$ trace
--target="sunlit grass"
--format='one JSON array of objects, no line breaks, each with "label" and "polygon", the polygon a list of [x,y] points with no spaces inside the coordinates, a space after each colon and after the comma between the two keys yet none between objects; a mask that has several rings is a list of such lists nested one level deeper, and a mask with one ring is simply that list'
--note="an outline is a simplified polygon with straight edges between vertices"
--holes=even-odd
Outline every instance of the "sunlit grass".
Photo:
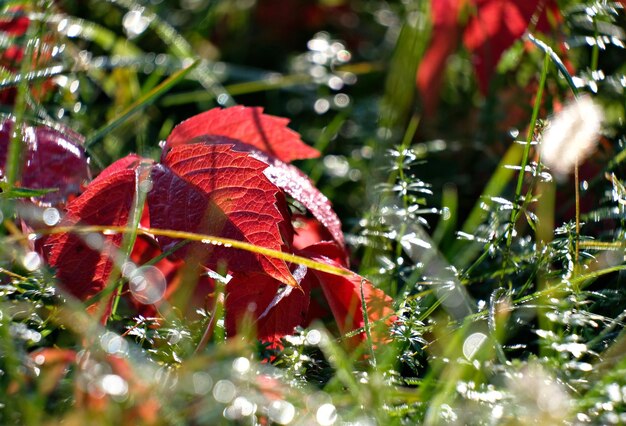
[{"label": "sunlit grass", "polygon": [[[526,34],[503,56],[489,93],[481,94],[473,77],[472,52],[461,46],[448,58],[436,117],[425,116],[414,82],[433,30],[431,2],[369,1],[343,2],[337,10],[324,2],[309,2],[324,23],[297,21],[291,40],[273,44],[272,33],[290,22],[264,23],[261,2],[141,2],[114,0],[88,3],[12,1],[0,9],[7,22],[25,15],[31,23],[23,34],[0,33],[0,52],[20,47],[25,58],[15,64],[1,62],[0,90],[15,90],[15,102],[2,101],[1,112],[21,123],[40,123],[85,134],[94,174],[130,151],[155,159],[161,155],[160,141],[184,118],[218,105],[261,105],[271,114],[284,116],[325,157],[300,163],[331,201],[342,219],[355,270],[392,296],[396,320],[389,329],[365,316],[363,328],[341,336],[335,324],[318,320],[273,347],[256,340],[254,320],[243,318],[241,334],[227,339],[224,321],[224,283],[219,278],[210,303],[182,290],[166,301],[162,288],[156,309],[137,312],[141,296],[127,286],[133,275],[123,270],[137,235],[163,236],[244,250],[332,274],[346,275],[346,270],[299,256],[209,235],[139,227],[140,208],[129,227],[59,226],[64,206],[36,208],[27,201],[38,194],[20,186],[22,138],[20,131],[10,138],[2,177],[0,255],[0,423],[5,424],[432,424],[626,424],[625,291],[626,192],[624,188],[625,12],[618,2],[561,1],[562,20],[555,34]],[[81,302],[65,292],[38,253],[37,237],[64,232],[126,235],[110,285],[96,298]],[[575,165],[575,175],[557,178],[559,153],[544,164],[538,148],[548,122],[573,95],[592,96],[602,113],[601,139]],[[103,326],[104,300],[119,292]],[[147,267],[174,253],[177,247],[139,267]],[[365,332],[365,344],[354,347],[354,337]],[[309,16],[296,9],[294,20]]]}]

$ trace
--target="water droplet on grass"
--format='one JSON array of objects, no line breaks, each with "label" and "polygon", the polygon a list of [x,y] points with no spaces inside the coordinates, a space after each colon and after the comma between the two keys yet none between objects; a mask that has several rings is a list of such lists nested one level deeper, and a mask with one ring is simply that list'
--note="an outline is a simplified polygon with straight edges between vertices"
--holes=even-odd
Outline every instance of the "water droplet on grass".
[{"label": "water droplet on grass", "polygon": [[158,268],[151,266],[142,266],[130,274],[129,279],[129,287],[134,298],[142,304],[153,304],[161,300],[165,294],[166,286],[166,281],[162,272]]},{"label": "water droplet on grass", "polygon": [[346,94],[342,93],[338,93],[340,94],[335,95],[333,99],[335,105],[340,108],[344,108],[348,106],[350,103],[350,97]]},{"label": "water droplet on grass", "polygon": [[36,252],[30,251],[32,252],[29,252],[25,255],[23,260],[23,264],[26,269],[30,271],[34,271],[40,267],[42,262],[40,257]]},{"label": "water droplet on grass", "polygon": [[322,333],[318,330],[311,330],[307,332],[306,336],[306,340],[309,345],[317,345],[321,342],[322,338]]},{"label": "water droplet on grass", "polygon": [[57,224],[60,220],[60,215],[59,211],[55,208],[51,207],[44,209],[42,216],[44,223],[49,226],[53,226]]},{"label": "water droplet on grass", "polygon": [[128,344],[122,337],[117,334],[113,332],[106,332],[101,336],[100,340],[100,344],[105,351],[110,354],[117,354],[122,355],[127,353],[128,349]]},{"label": "water droplet on grass", "polygon": [[463,354],[468,360],[473,358],[484,342],[486,341],[487,337],[484,333],[478,332],[472,334],[466,338],[463,344]]},{"label": "water droplet on grass", "polygon": [[216,401],[223,403],[229,403],[235,397],[236,393],[236,388],[234,384],[228,380],[219,380],[215,385],[213,389],[213,396]]},{"label": "water droplet on grass", "polygon": [[271,403],[269,407],[269,413],[268,411],[269,419],[272,421],[279,424],[284,425],[288,424],[293,421],[296,413],[295,407],[290,403],[286,401],[280,400],[276,400]]},{"label": "water droplet on grass", "polygon": [[203,372],[195,372],[192,377],[193,388],[195,393],[199,395],[206,395],[211,389],[213,384],[213,380],[211,376],[207,373]]},{"label": "water droplet on grass", "polygon": [[140,182],[139,187],[140,191],[146,193],[150,192],[151,191],[153,187],[153,183],[152,180],[148,179],[147,179]]},{"label": "water droplet on grass", "polygon": [[316,419],[318,423],[322,426],[329,426],[335,423],[337,419],[337,414],[336,410],[335,405],[328,403],[322,405],[317,409],[316,414]]},{"label": "water droplet on grass", "polygon": [[117,375],[113,374],[107,374],[102,377],[100,381],[100,386],[103,391],[108,394],[114,396],[125,396],[128,392],[128,385],[126,381],[121,377]]},{"label": "water droplet on grass", "polygon": [[240,374],[244,374],[247,373],[250,369],[250,362],[247,358],[241,357],[239,357],[233,361],[233,362],[232,366],[234,371]]},{"label": "water droplet on grass", "polygon": [[122,23],[125,31],[130,39],[136,37],[144,32],[148,27],[150,23],[150,19],[143,15],[143,8],[137,9],[127,12],[123,19]]},{"label": "water droplet on grass", "polygon": [[251,401],[244,397],[236,397],[231,406],[226,408],[224,412],[225,417],[235,420],[244,417],[250,416],[256,412],[256,404],[252,403]]},{"label": "water droplet on grass", "polygon": [[315,101],[314,105],[314,109],[316,113],[321,115],[325,113],[329,110],[330,106],[330,102],[327,100],[322,98]]}]

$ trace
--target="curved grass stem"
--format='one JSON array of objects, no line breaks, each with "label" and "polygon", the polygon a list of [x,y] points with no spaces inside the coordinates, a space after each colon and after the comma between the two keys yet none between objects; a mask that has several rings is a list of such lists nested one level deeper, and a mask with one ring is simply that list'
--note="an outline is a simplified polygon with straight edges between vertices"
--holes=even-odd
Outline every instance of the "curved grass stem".
[{"label": "curved grass stem", "polygon": [[526,141],[524,148],[524,152],[522,156],[521,168],[518,177],[512,210],[509,223],[506,230],[506,246],[503,261],[502,270],[505,270],[510,260],[510,254],[514,228],[520,213],[527,203],[527,196],[522,201],[522,192],[526,168],[529,162],[530,148],[533,138],[543,97],[543,94],[549,68],[550,60],[550,56],[546,52],[544,58],[540,81],[527,134]]},{"label": "curved grass stem", "polygon": [[83,234],[96,233],[137,233],[137,235],[156,236],[163,236],[178,239],[200,242],[204,244],[219,245],[230,248],[243,250],[292,263],[302,265],[315,270],[341,276],[347,276],[353,273],[348,270],[312,260],[308,258],[267,248],[236,240],[208,235],[189,232],[151,228],[144,229],[119,226],[61,226],[41,231],[30,234],[26,234],[20,237],[21,239],[28,238],[33,235],[68,233],[79,233]]}]

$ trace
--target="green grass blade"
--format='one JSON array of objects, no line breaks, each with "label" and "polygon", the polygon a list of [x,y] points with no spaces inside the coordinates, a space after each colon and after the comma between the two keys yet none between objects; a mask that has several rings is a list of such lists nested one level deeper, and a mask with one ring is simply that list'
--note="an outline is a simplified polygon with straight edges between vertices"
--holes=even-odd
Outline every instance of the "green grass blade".
[{"label": "green grass blade", "polygon": [[578,87],[576,85],[571,75],[563,62],[553,49],[544,42],[540,40],[535,37],[530,33],[527,34],[528,39],[540,49],[546,53],[566,80],[570,88],[576,97],[579,95]]},{"label": "green grass blade", "polygon": [[197,60],[189,66],[173,74],[156,87],[141,97],[120,114],[88,137],[84,145],[88,148],[125,122],[134,114],[148,106],[154,102],[165,93],[172,89],[176,85],[186,78],[189,73],[198,65],[199,61]]}]

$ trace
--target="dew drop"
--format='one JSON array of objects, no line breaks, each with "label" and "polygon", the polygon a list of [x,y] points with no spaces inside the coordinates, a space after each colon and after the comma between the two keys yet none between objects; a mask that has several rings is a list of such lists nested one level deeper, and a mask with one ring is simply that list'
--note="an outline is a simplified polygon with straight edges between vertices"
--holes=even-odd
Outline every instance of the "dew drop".
[{"label": "dew drop", "polygon": [[225,414],[228,418],[236,420],[245,417],[251,416],[256,410],[256,404],[252,403],[251,401],[244,397],[238,397],[233,401],[232,405],[225,410]]},{"label": "dew drop", "polygon": [[318,345],[321,341],[322,339],[322,335],[320,331],[315,329],[307,332],[306,336],[306,340],[309,345]]},{"label": "dew drop", "polygon": [[125,30],[129,38],[133,38],[143,33],[148,27],[150,23],[150,19],[144,16],[143,15],[143,9],[136,9],[128,12],[124,17],[122,23]]},{"label": "dew drop", "polygon": [[318,409],[316,413],[316,419],[318,423],[322,426],[329,426],[335,423],[337,419],[337,414],[336,409],[334,405],[329,403],[321,405]]},{"label": "dew drop", "polygon": [[330,102],[328,100],[324,99],[319,99],[315,101],[314,105],[314,109],[316,113],[321,115],[325,113],[329,110],[330,106]]},{"label": "dew drop", "polygon": [[207,373],[203,372],[197,372],[192,375],[192,380],[194,392],[198,395],[206,395],[211,389],[213,384],[213,380],[211,376]]},{"label": "dew drop", "polygon": [[148,266],[142,266],[130,274],[129,279],[129,288],[134,298],[139,302],[143,304],[153,304],[161,300],[165,294],[166,286],[166,281],[162,272],[156,267],[150,265]]},{"label": "dew drop", "polygon": [[213,396],[216,401],[223,403],[228,403],[234,398],[236,393],[236,389],[234,384],[228,380],[219,380],[215,385],[213,389]]},{"label": "dew drop", "polygon": [[106,332],[101,336],[100,340],[100,344],[104,351],[110,354],[114,354],[121,355],[126,354],[128,350],[128,344],[122,337],[117,334],[113,332]]},{"label": "dew drop", "polygon": [[91,248],[95,250],[100,250],[104,247],[104,242],[102,236],[96,233],[90,233],[85,237],[85,241],[87,245]]},{"label": "dew drop", "polygon": [[32,251],[27,253],[24,257],[23,262],[24,267],[29,271],[33,271],[37,269],[41,266],[41,258],[36,252]]},{"label": "dew drop", "polygon": [[78,89],[80,84],[79,80],[74,80],[70,83],[69,88],[69,89],[71,93],[75,93]]},{"label": "dew drop", "polygon": [[477,352],[488,337],[485,334],[480,332],[477,332],[472,334],[466,338],[463,344],[463,352],[464,356],[468,359],[472,359]]},{"label": "dew drop", "polygon": [[125,396],[128,392],[128,385],[126,381],[121,377],[117,375],[113,374],[107,374],[101,377],[100,386],[103,392],[110,395],[115,396]]},{"label": "dew drop", "polygon": [[57,224],[60,220],[60,215],[59,211],[55,208],[51,207],[44,209],[42,216],[44,223],[49,226],[53,226]]},{"label": "dew drop", "polygon": [[78,24],[73,23],[69,25],[66,30],[66,36],[71,38],[79,36],[83,28]]},{"label": "dew drop", "polygon": [[67,27],[69,22],[68,19],[61,19],[58,24],[57,27],[57,31],[61,32],[62,33]]},{"label": "dew drop", "polygon": [[349,85],[353,85],[356,84],[357,80],[358,80],[356,75],[355,74],[350,72],[347,72],[343,74],[342,78],[345,84]]},{"label": "dew drop", "polygon": [[178,343],[182,340],[183,335],[182,334],[179,330],[172,329],[168,331],[167,335],[167,339],[169,344],[174,345]]},{"label": "dew drop", "polygon": [[232,366],[234,371],[240,374],[244,374],[247,373],[250,369],[250,362],[247,358],[243,357],[238,357],[240,358],[234,359]]},{"label": "dew drop", "polygon": [[344,63],[350,61],[351,57],[351,53],[347,50],[344,49],[337,52],[336,57],[338,61]]},{"label": "dew drop", "polygon": [[271,403],[269,407],[268,414],[270,420],[278,424],[284,425],[288,424],[293,421],[296,413],[295,407],[290,403],[286,401],[280,400],[276,400]]},{"label": "dew drop", "polygon": [[220,105],[225,105],[228,103],[229,97],[227,94],[221,93],[217,98],[217,103]]},{"label": "dew drop", "polygon": [[335,95],[333,99],[335,105],[340,108],[344,108],[348,106],[350,103],[350,98],[347,94],[343,93],[338,93],[340,94]]},{"label": "dew drop", "polygon": [[336,76],[331,76],[333,77],[330,77],[327,84],[328,84],[329,88],[333,89],[334,90],[340,90],[343,88],[344,82],[340,77]]},{"label": "dew drop", "polygon": [[152,180],[148,179],[141,181],[139,185],[139,190],[144,193],[147,193],[151,191],[153,187],[153,183]]},{"label": "dew drop", "polygon": [[128,278],[137,270],[137,267],[135,263],[131,261],[126,261],[123,265],[121,269],[122,276]]},{"label": "dew drop", "polygon": [[442,220],[444,220],[445,221],[450,219],[451,217],[451,213],[449,208],[448,207],[444,207],[442,210]]}]

